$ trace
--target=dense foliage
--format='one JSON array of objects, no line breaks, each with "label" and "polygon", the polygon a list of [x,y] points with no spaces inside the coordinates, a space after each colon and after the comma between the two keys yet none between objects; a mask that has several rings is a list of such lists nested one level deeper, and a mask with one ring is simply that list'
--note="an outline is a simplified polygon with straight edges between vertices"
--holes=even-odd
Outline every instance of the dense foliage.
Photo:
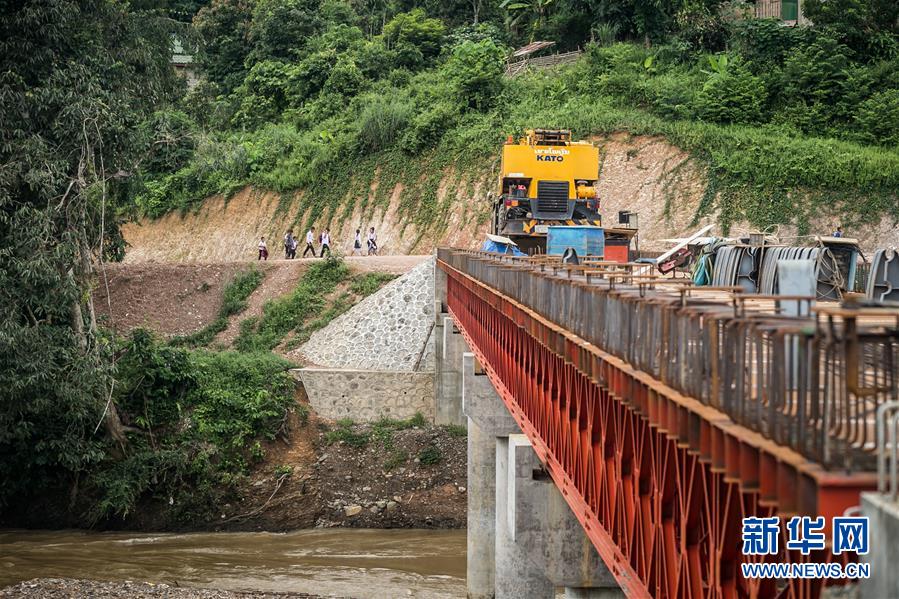
[{"label": "dense foliage", "polygon": [[0,1],[0,183],[0,414],[0,509],[14,496],[27,497],[61,478],[73,479],[127,443],[109,398],[113,389],[112,343],[97,324],[89,290],[98,260],[121,257],[123,246],[113,211],[124,191],[121,181],[137,167],[143,149],[137,124],[147,119],[160,103],[173,96],[176,80],[169,64],[169,33],[155,16],[127,12],[122,4],[103,0],[48,0],[32,2]]},{"label": "dense foliage", "polygon": [[[252,7],[233,0],[216,0],[196,16],[208,81],[191,92],[179,107],[193,120],[190,142],[174,148],[168,171],[147,173],[133,195],[138,212],[153,217],[172,210],[190,210],[212,193],[230,194],[248,183],[286,195],[302,188],[305,219],[326,222],[347,216],[360,201],[369,210],[384,204],[397,181],[405,184],[400,213],[423,234],[445,225],[446,207],[439,205],[436,192],[445,169],[487,175],[497,146],[507,136],[535,126],[568,127],[581,137],[626,129],[633,133],[662,134],[691,152],[709,166],[709,185],[702,211],[718,208],[723,225],[745,218],[758,225],[789,222],[802,226],[819,207],[848,211],[847,224],[899,212],[895,195],[899,149],[899,48],[892,5],[845,0],[842,13],[820,3],[807,3],[821,25],[789,28],[777,21],[750,18],[747,4],[709,0],[604,2],[556,2],[382,3],[377,24],[373,3],[270,0]],[[585,56],[575,65],[510,79],[502,76],[509,48],[534,38],[553,38],[563,47],[586,46]],[[233,14],[240,11],[248,32],[271,26],[265,11],[303,11],[316,17],[303,23],[303,35],[277,27],[278,36],[244,35],[240,52],[233,51]],[[218,75],[222,52],[228,55],[239,82]],[[853,37],[856,25],[868,31],[865,44]],[[193,152],[186,164],[179,150]]]},{"label": "dense foliage", "polygon": [[141,500],[154,498],[172,506],[176,520],[208,519],[216,503],[228,494],[253,460],[262,458],[263,450],[256,440],[260,438],[273,439],[283,424],[287,407],[293,400],[294,382],[286,372],[290,364],[270,353],[242,354],[231,352],[188,351],[162,344],[146,331],[137,330],[123,345],[118,367],[115,400],[122,410],[123,421],[132,433],[130,447],[124,459],[104,459],[91,472],[87,482],[88,492],[96,498],[90,514],[94,520],[127,516]]}]

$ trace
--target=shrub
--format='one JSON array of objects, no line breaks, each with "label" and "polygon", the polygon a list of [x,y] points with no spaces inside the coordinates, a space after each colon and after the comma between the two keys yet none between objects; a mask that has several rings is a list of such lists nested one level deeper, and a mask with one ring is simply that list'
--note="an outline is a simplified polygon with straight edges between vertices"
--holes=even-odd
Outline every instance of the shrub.
[{"label": "shrub", "polygon": [[704,120],[720,123],[753,123],[762,120],[762,110],[766,97],[766,91],[761,79],[755,76],[744,66],[738,63],[732,63],[717,72],[712,73],[696,98],[697,114]]},{"label": "shrub", "polygon": [[439,449],[434,444],[422,449],[418,456],[419,462],[423,465],[434,465],[441,462],[443,457]]},{"label": "shrub", "polygon": [[495,98],[503,89],[503,79],[505,52],[490,39],[479,42],[464,42],[454,47],[451,55],[443,69],[445,75],[455,95],[468,107],[483,110],[492,105]]},{"label": "shrub", "polygon": [[860,104],[855,115],[855,119],[859,132],[859,139],[866,143],[893,146],[899,146],[899,90],[894,89],[875,94]]},{"label": "shrub", "polygon": [[808,132],[825,130],[837,123],[848,121],[862,98],[866,96],[869,84],[867,73],[852,65],[849,57],[851,52],[847,47],[828,37],[819,37],[815,42],[791,54],[785,61],[783,73],[784,81],[783,90],[784,100],[790,104],[809,107],[801,116],[803,121],[798,123],[802,129]]},{"label": "shrub", "polygon": [[165,346],[145,331],[136,331],[122,347],[118,364],[116,402],[123,422],[138,432],[129,432],[128,451],[123,459],[108,458],[87,475],[87,488],[97,498],[90,515],[95,520],[128,515],[143,497],[172,498],[175,512],[186,521],[195,517],[206,518],[246,471],[248,460],[260,454],[255,448],[259,439],[272,439],[282,425],[288,408],[293,401],[294,383],[287,373],[290,363],[272,354],[239,354],[232,352],[189,351]]},{"label": "shrub", "polygon": [[426,13],[420,8],[416,8],[408,12],[398,14],[384,26],[383,37],[387,47],[396,51],[399,65],[416,70],[428,61],[439,54],[441,41],[445,31],[442,20],[427,17]]},{"label": "shrub", "polygon": [[375,97],[367,96],[359,119],[360,125],[358,141],[361,148],[367,152],[375,152],[384,150],[392,146],[401,138],[413,115],[413,110],[410,104],[391,95],[379,95]]},{"label": "shrub", "polygon": [[353,59],[341,58],[336,63],[322,89],[322,92],[345,99],[355,96],[362,89],[364,82],[364,77],[361,71]]},{"label": "shrub", "polygon": [[365,297],[379,290],[386,283],[398,277],[389,273],[366,273],[354,277],[350,289],[354,294]]},{"label": "shrub", "polygon": [[403,149],[410,153],[416,152],[422,149],[436,146],[447,130],[457,122],[459,114],[455,104],[444,101],[434,104],[414,117],[402,141]]}]

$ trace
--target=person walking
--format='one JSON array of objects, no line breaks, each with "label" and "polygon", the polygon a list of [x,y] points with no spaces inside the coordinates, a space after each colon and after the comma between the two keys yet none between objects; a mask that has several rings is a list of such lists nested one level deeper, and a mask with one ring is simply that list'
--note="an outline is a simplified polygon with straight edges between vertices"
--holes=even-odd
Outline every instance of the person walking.
[{"label": "person walking", "polygon": [[285,259],[291,259],[295,246],[295,240],[290,229],[284,237]]},{"label": "person walking", "polygon": [[377,238],[374,227],[371,227],[368,236],[368,255],[377,255],[377,249],[378,251],[377,242]]},{"label": "person walking", "polygon": [[265,237],[263,235],[260,239],[258,246],[258,260],[266,260],[267,262],[268,253],[267,249],[267,245],[265,241]]},{"label": "person walking", "polygon": [[326,250],[330,257],[331,253],[330,245],[331,241],[330,236],[330,229],[325,229],[321,236],[321,248],[320,257],[324,257]]},{"label": "person walking", "polygon": [[357,251],[360,256],[362,255],[361,248],[361,233],[360,229],[356,229],[354,240],[353,250],[352,255],[356,255]]},{"label": "person walking", "polygon": [[306,247],[302,256],[304,259],[307,255],[311,251],[313,259],[315,257],[314,240],[314,227],[310,227],[306,235]]},{"label": "person walking", "polygon": [[837,226],[835,231],[834,231],[832,236],[836,238],[842,238],[843,236],[842,228],[839,226]]}]

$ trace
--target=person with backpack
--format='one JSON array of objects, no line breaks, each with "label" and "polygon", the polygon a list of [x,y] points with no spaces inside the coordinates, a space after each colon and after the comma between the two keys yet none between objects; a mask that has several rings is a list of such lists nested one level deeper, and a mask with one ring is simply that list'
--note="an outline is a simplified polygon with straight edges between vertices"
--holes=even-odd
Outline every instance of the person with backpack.
[{"label": "person with backpack", "polygon": [[294,238],[292,234],[292,230],[289,230],[284,238],[285,259],[290,259],[296,255],[294,250],[296,246]]},{"label": "person with backpack", "polygon": [[330,257],[331,253],[330,245],[331,241],[330,236],[330,229],[325,229],[321,236],[321,250],[320,257],[324,257],[326,250]]},{"label": "person with backpack", "polygon": [[378,251],[377,242],[377,238],[374,227],[371,227],[368,236],[368,255],[377,255],[377,249]]},{"label": "person with backpack", "polygon": [[265,241],[265,237],[263,235],[260,239],[258,246],[258,256],[257,260],[263,260],[267,261],[268,253],[267,249],[267,245]]},{"label": "person with backpack", "polygon": [[353,250],[352,255],[356,255],[357,251],[359,255],[362,255],[361,250],[361,233],[360,229],[356,229],[354,240]]},{"label": "person with backpack", "polygon": [[314,227],[310,227],[306,235],[306,247],[302,256],[304,259],[307,255],[311,251],[313,259],[315,257],[314,240]]}]

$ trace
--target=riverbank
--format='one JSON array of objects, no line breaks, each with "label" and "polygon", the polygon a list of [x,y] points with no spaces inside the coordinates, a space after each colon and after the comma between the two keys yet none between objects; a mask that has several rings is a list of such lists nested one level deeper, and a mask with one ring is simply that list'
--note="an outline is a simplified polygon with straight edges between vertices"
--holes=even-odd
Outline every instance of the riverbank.
[{"label": "riverbank", "polygon": [[[94,599],[120,599],[129,598],[138,599],[153,598],[178,599],[277,599],[286,598],[309,599],[324,599],[323,596],[298,593],[235,592],[212,589],[196,589],[175,587],[165,584],[157,584],[127,581],[123,582],[103,582],[87,580],[46,578],[31,580],[0,589],[0,596],[4,599],[31,599],[38,596],[44,599],[69,599],[73,597],[90,597]],[[332,595],[328,599],[337,599]]]}]

